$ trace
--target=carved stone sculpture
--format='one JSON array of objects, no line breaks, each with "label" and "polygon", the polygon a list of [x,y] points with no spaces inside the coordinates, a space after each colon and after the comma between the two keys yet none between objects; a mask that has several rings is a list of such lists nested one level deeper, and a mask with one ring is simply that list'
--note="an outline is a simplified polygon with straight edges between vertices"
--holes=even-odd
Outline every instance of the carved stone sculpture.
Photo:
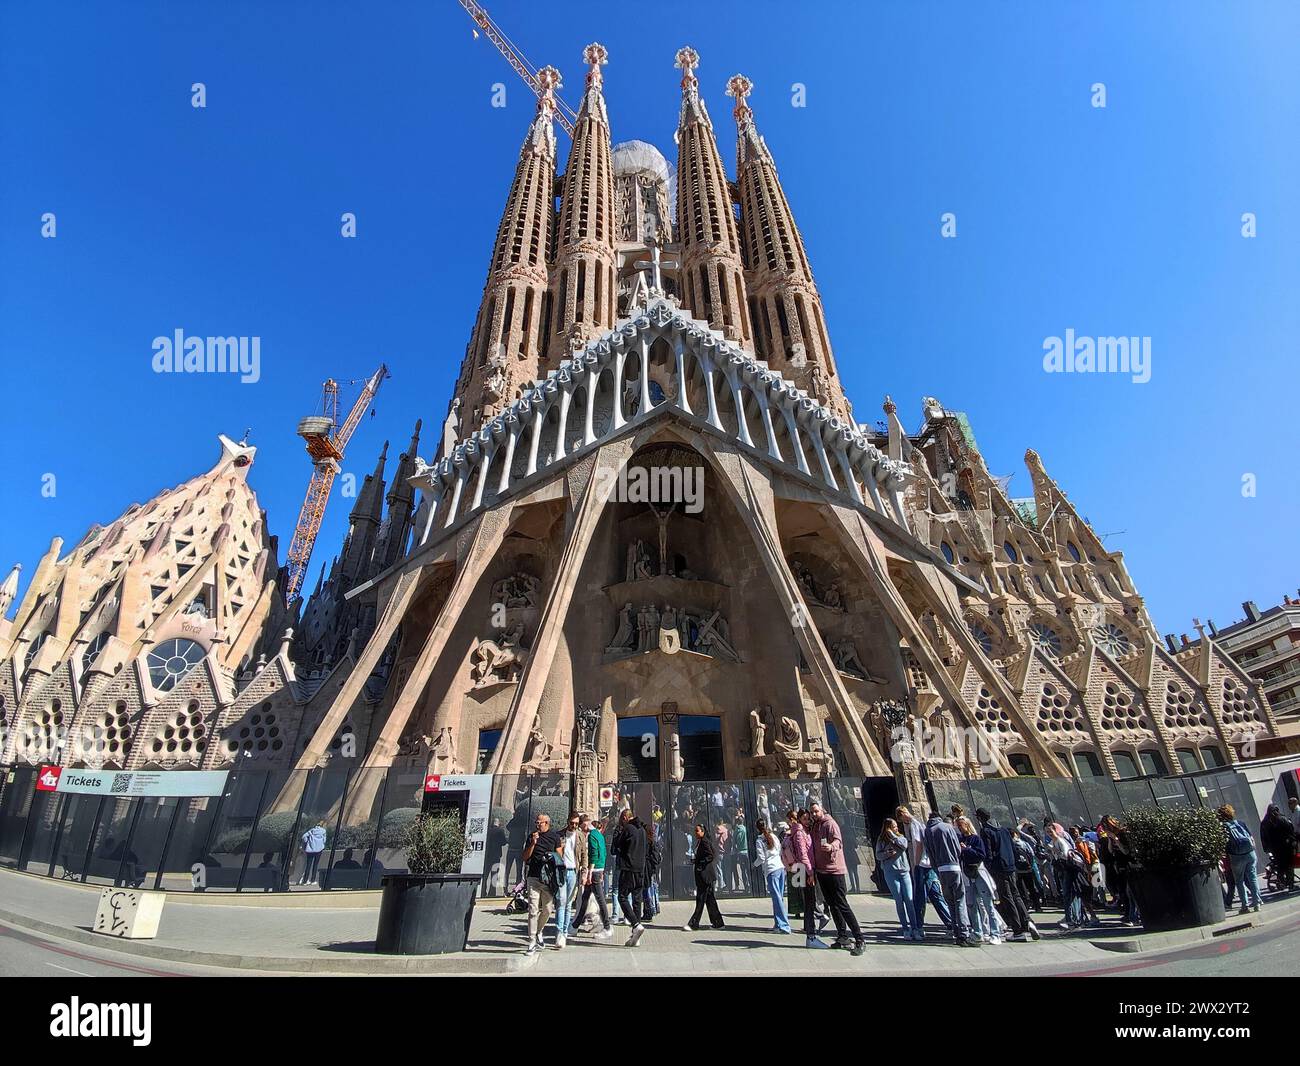
[{"label": "carved stone sculpture", "polygon": [[751,745],[751,756],[761,756],[765,754],[765,746],[766,724],[761,710],[756,707],[750,711]]},{"label": "carved stone sculpture", "polygon": [[433,740],[431,747],[431,769],[433,773],[442,774],[451,774],[460,772],[456,762],[456,754],[453,729],[448,726],[441,729],[437,738]]},{"label": "carved stone sculpture", "polygon": [[671,781],[679,782],[684,779],[684,764],[681,752],[680,735],[674,731],[670,736],[668,742],[669,777]]},{"label": "carved stone sculpture", "polygon": [[803,750],[803,735],[800,727],[792,718],[781,716],[778,733],[773,745],[775,754],[791,756],[801,754]]},{"label": "carved stone sculpture", "polygon": [[538,607],[541,583],[539,579],[527,573],[517,572],[496,582],[491,591],[492,601],[503,605],[508,609]]},{"label": "carved stone sculpture", "polygon": [[522,646],[523,625],[517,624],[505,631],[498,639],[487,638],[479,641],[472,654],[471,679],[475,688],[497,683],[509,683],[515,681],[526,657],[527,649]]},{"label": "carved stone sculpture", "polygon": [[612,640],[605,650],[608,653],[627,651],[634,647],[636,643],[636,628],[633,616],[633,605],[628,601],[620,611],[617,630]]}]

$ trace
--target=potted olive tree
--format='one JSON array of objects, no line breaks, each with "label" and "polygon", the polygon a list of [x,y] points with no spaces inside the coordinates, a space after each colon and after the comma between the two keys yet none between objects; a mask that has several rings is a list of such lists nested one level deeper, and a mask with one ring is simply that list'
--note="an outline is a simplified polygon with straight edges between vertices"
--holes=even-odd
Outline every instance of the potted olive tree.
[{"label": "potted olive tree", "polygon": [[1226,844],[1226,832],[1214,813],[1202,808],[1140,808],[1125,812],[1127,833],[1135,864],[1129,875],[1129,887],[1135,894],[1144,929],[1162,930],[1212,925],[1225,919],[1225,909],[1218,867]]},{"label": "potted olive tree", "polygon": [[384,875],[376,943],[378,953],[410,955],[453,953],[464,950],[468,938],[479,875],[460,873],[468,843],[458,817],[453,814],[421,814],[409,824],[404,840],[408,872]]}]

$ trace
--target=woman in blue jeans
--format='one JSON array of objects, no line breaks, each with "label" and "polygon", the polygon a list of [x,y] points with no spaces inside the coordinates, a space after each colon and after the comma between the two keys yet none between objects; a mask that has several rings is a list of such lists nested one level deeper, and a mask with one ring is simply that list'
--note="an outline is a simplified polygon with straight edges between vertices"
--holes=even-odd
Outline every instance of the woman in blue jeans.
[{"label": "woman in blue jeans", "polygon": [[894,819],[886,818],[875,848],[876,858],[896,907],[902,933],[905,939],[919,941],[925,939],[917,916],[913,892],[914,888],[908,856],[907,840],[900,834],[898,825]]},{"label": "woman in blue jeans", "polygon": [[764,874],[768,891],[772,901],[774,922],[773,932],[787,934],[791,932],[786,905],[786,873],[779,840],[770,830],[765,820],[760,819],[755,822],[755,838],[756,858],[753,865],[760,868]]}]

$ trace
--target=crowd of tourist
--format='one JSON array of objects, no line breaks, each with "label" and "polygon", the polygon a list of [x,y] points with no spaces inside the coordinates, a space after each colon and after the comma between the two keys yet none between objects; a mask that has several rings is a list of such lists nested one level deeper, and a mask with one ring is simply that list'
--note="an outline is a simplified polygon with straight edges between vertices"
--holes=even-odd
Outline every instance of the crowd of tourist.
[{"label": "crowd of tourist", "polygon": [[[620,921],[630,927],[626,945],[635,948],[660,911],[657,887],[664,858],[663,835],[686,814],[699,813],[679,851],[691,865],[696,907],[683,929],[696,933],[706,915],[712,929],[727,928],[716,899],[718,890],[763,884],[771,901],[773,933],[791,934],[794,920],[802,919],[804,942],[809,949],[842,949],[857,957],[865,952],[865,937],[849,901],[849,871],[858,864],[839,824],[815,798],[775,819],[769,801],[750,827],[734,814],[709,822],[710,797],[698,809],[691,803],[669,820],[657,806],[644,821],[626,805],[605,819],[574,812],[562,830],[553,829],[548,816],[541,813],[523,851],[528,909],[528,954],[539,951],[551,912],[555,911],[557,949],[579,931],[607,941]],[[928,908],[953,944],[967,946],[1038,941],[1042,935],[1031,915],[1060,908],[1059,931],[1099,926],[1101,912],[1112,911],[1121,926],[1140,926],[1139,904],[1128,880],[1135,854],[1123,822],[1107,814],[1096,826],[1064,826],[1048,815],[1039,827],[1026,817],[1004,826],[982,807],[969,814],[958,804],[944,814],[931,810],[923,819],[903,805],[885,820],[873,846],[878,874],[895,905],[901,938],[924,943]],[[1259,867],[1255,837],[1229,804],[1216,812],[1225,829],[1226,846],[1221,867],[1226,906],[1239,894],[1242,914],[1260,910]],[[1270,805],[1258,835],[1270,859],[1266,874],[1270,887],[1288,892],[1294,885],[1294,857],[1300,833],[1300,801],[1291,799],[1287,815]],[[833,922],[836,936],[828,944],[822,935]]]}]

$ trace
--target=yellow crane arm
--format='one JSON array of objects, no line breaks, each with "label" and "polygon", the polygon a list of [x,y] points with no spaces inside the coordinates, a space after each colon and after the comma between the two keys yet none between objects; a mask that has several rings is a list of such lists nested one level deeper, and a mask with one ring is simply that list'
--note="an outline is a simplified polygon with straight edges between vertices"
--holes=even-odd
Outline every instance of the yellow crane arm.
[{"label": "yellow crane arm", "polygon": [[339,471],[345,447],[388,373],[386,365],[382,364],[367,381],[341,427],[331,435],[337,416],[337,383],[331,379],[324,386],[325,415],[308,417],[300,423],[298,433],[303,436],[314,467],[286,558],[288,577],[286,585],[286,602],[291,605],[298,599],[326,508],[334,479]]}]

